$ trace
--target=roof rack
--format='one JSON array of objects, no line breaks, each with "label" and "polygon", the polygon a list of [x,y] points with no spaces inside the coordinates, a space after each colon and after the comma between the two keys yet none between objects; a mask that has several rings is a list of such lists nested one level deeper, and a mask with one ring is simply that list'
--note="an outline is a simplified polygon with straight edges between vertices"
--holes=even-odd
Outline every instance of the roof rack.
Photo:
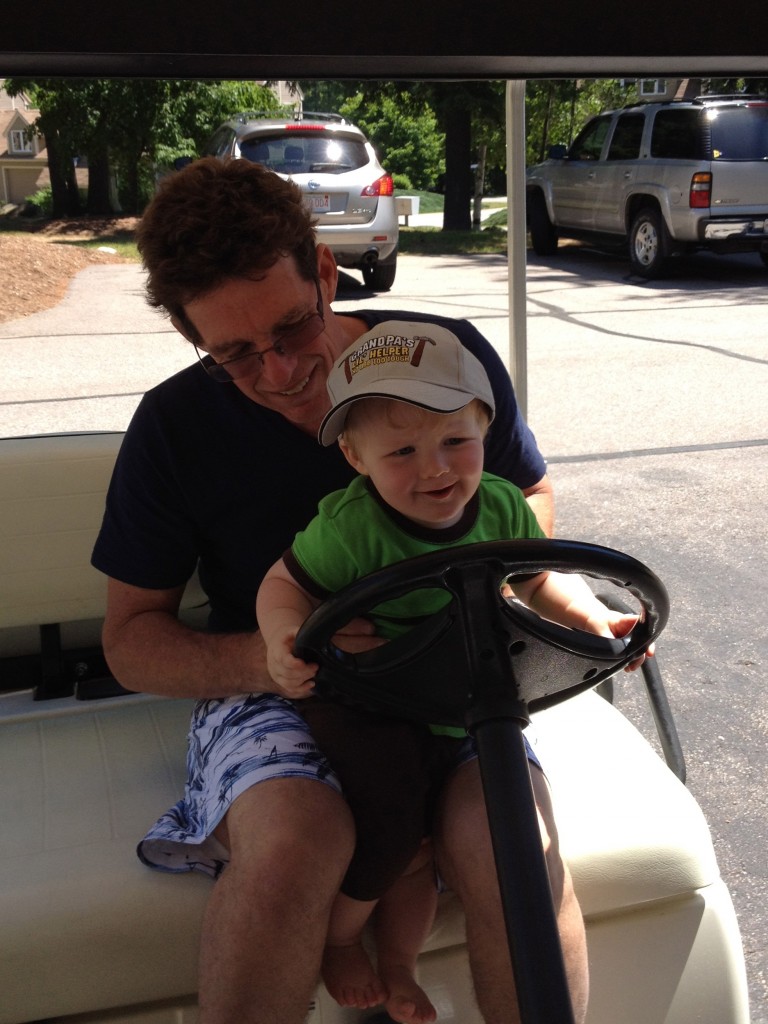
[{"label": "roof rack", "polygon": [[285,116],[283,112],[271,110],[272,111],[244,111],[235,113],[231,115],[231,119],[243,123],[253,120],[270,119],[279,119]]},{"label": "roof rack", "polygon": [[671,106],[684,104],[701,103],[702,97],[689,98],[684,98],[670,97],[666,98],[654,97],[641,97],[625,105],[620,109],[628,109],[650,105],[661,106]]},{"label": "roof rack", "polygon": [[768,95],[752,94],[740,92],[733,93],[711,94],[704,94],[696,97],[696,101],[703,102],[718,101],[741,100],[749,101],[760,100],[768,101]]},{"label": "roof rack", "polygon": [[294,115],[294,120],[299,121],[307,119],[316,120],[321,120],[343,124],[351,124],[348,120],[338,113],[324,112],[316,112],[297,110]]}]

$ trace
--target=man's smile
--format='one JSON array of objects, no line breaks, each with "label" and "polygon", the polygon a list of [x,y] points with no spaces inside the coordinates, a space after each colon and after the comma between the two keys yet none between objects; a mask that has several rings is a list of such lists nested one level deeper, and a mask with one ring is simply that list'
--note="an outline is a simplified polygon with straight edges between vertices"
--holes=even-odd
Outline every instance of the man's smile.
[{"label": "man's smile", "polygon": [[296,384],[296,385],[289,389],[278,392],[280,394],[287,396],[292,396],[301,393],[309,382],[310,378],[308,375]]}]

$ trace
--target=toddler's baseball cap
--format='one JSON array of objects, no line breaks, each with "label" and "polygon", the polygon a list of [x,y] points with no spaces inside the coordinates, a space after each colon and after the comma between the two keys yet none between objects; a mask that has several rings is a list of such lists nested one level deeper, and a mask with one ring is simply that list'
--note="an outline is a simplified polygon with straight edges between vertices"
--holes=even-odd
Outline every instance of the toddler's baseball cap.
[{"label": "toddler's baseball cap", "polygon": [[362,336],[342,354],[329,374],[327,386],[332,406],[320,426],[319,439],[324,446],[332,445],[343,431],[349,409],[354,402],[371,397],[389,398],[413,404],[437,413],[451,413],[463,408],[476,398],[484,402],[493,419],[495,404],[489,379],[483,365],[446,326],[428,322],[391,321],[383,322]]}]

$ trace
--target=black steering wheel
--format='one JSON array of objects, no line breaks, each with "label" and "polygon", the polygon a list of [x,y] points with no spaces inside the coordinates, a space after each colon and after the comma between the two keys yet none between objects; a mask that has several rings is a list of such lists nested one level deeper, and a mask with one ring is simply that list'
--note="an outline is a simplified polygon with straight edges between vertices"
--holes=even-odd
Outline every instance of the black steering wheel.
[{"label": "black steering wheel", "polygon": [[[574,541],[514,540],[466,545],[396,563],[358,580],[328,600],[307,619],[296,638],[295,651],[302,659],[318,663],[317,691],[379,712],[436,724],[471,727],[495,705],[498,713],[527,721],[529,713],[549,706],[605,680],[641,654],[663,629],[670,610],[666,588],[650,569],[632,557],[609,548]],[[607,639],[554,624],[502,596],[501,585],[509,577],[538,573],[545,570],[580,574],[612,582],[632,592],[643,607],[641,619],[626,638]],[[363,615],[382,602],[420,588],[437,588],[449,593],[450,603],[403,636],[363,654],[349,654],[337,646],[331,638],[352,618]]]},{"label": "black steering wheel", "polygon": [[[605,680],[641,654],[663,629],[670,611],[667,592],[660,580],[642,563],[615,550],[577,542],[520,540],[482,543],[435,552],[390,566],[360,579],[324,603],[304,623],[294,644],[297,655],[320,666],[316,678],[317,690],[372,711],[444,725],[464,725],[473,735],[476,743],[522,1024],[573,1024],[574,1020],[522,733],[531,711],[545,708]],[[545,570],[582,574],[615,583],[634,594],[642,606],[641,618],[626,638],[608,639],[558,626],[503,598],[500,587],[507,578]],[[331,639],[345,624],[387,600],[420,588],[437,588],[449,593],[448,604],[400,638],[357,656],[343,651]]]}]

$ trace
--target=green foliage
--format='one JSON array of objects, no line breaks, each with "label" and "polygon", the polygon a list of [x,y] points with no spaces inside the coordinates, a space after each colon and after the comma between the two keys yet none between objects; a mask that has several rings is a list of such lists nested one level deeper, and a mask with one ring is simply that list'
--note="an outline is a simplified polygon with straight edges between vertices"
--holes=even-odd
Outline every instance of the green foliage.
[{"label": "green foliage", "polygon": [[483,230],[489,230],[499,228],[506,229],[508,225],[508,209],[505,207],[489,215],[483,222]]},{"label": "green foliage", "polygon": [[53,207],[53,198],[51,186],[47,186],[39,189],[32,195],[25,197],[25,215],[48,218],[52,215]]},{"label": "green foliage", "polygon": [[637,100],[637,89],[635,85],[623,85],[619,79],[599,79],[595,80],[573,80],[529,81],[526,85],[526,161],[528,165],[540,162],[546,158],[549,147],[555,144],[569,145],[588,119],[602,111],[627,105]]},{"label": "green foliage", "polygon": [[768,79],[750,78],[724,78],[716,79],[703,79],[702,88],[703,93],[718,94],[745,93],[763,96],[768,96]]},{"label": "green foliage", "polygon": [[338,111],[359,127],[373,143],[380,161],[391,174],[403,175],[410,181],[409,187],[426,189],[434,186],[444,169],[443,156],[444,137],[437,127],[435,114],[427,104],[413,97],[406,89],[395,92],[383,90],[372,101],[360,91],[346,98]]},{"label": "green foliage", "polygon": [[435,228],[401,229],[399,236],[399,252],[415,255],[498,254],[506,256],[507,248],[507,232],[500,228],[485,229],[478,231],[448,231]]},{"label": "green foliage", "polygon": [[341,108],[347,97],[354,94],[364,88],[366,83],[349,80],[344,81],[306,80],[300,82],[304,98],[303,103],[303,109],[307,112],[317,112],[340,113]]},{"label": "green foliage", "polygon": [[98,238],[86,240],[75,240],[65,243],[87,249],[98,249],[104,247],[111,248],[124,259],[137,263],[141,262],[136,243],[131,233],[119,232],[100,235]]},{"label": "green foliage", "polygon": [[426,189],[434,187],[444,172],[444,137],[438,126],[435,113],[426,98],[418,92],[415,82],[349,81],[302,81],[305,110],[339,113],[360,128],[372,142],[380,162],[396,180],[407,179],[408,183],[399,187],[410,189]]}]

